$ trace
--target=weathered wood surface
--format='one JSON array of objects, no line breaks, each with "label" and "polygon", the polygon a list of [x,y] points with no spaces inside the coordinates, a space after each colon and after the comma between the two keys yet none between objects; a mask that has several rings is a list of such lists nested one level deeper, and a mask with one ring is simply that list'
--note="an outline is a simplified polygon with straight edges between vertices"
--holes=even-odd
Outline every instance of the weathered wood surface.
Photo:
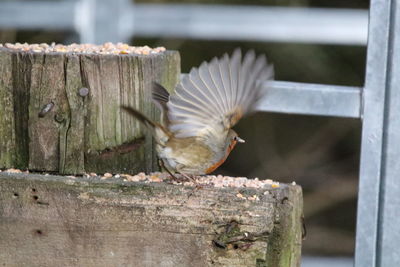
[{"label": "weathered wood surface", "polygon": [[150,117],[156,118],[155,107],[150,103],[151,81],[158,81],[169,89],[173,89],[180,75],[180,61],[178,52],[170,51],[147,55],[110,55],[59,53],[37,53],[16,51],[0,47],[0,168],[16,168],[73,174],[87,172],[129,172],[134,173],[153,170],[156,166],[155,153],[152,148],[153,142],[150,136],[139,123],[120,110],[120,105],[130,105],[142,111]]},{"label": "weathered wood surface", "polygon": [[[57,176],[46,176],[31,174],[10,174],[2,172],[0,178],[0,262],[8,266],[142,266],[173,267],[188,266],[192,267],[219,266],[236,267],[240,266],[271,267],[290,267],[299,266],[301,245],[301,231],[302,195],[300,186],[281,184],[279,188],[252,189],[248,188],[219,188],[209,187],[197,188],[161,183],[143,183],[79,178],[73,179]],[[260,200],[251,200],[238,197],[238,192],[245,197],[257,196]]]}]

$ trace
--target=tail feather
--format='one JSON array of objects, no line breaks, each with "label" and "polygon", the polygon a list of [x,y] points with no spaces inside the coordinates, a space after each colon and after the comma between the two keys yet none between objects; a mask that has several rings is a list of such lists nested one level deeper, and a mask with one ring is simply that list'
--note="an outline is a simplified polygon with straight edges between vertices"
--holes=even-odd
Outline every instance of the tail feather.
[{"label": "tail feather", "polygon": [[152,99],[156,106],[160,109],[163,123],[166,126],[168,126],[170,122],[169,123],[168,114],[168,108],[167,104],[169,100],[169,96],[170,96],[167,90],[161,85],[155,82],[153,82],[152,91]]},{"label": "tail feather", "polygon": [[157,126],[156,124],[140,112],[130,107],[126,106],[121,106],[122,109],[137,119],[142,123],[148,128],[153,131],[155,131],[155,129]]},{"label": "tail feather", "polygon": [[171,136],[171,133],[165,128],[161,125],[152,121],[140,112],[130,107],[126,106],[121,106],[121,110],[122,109],[137,119],[148,128],[158,144],[164,146]]}]

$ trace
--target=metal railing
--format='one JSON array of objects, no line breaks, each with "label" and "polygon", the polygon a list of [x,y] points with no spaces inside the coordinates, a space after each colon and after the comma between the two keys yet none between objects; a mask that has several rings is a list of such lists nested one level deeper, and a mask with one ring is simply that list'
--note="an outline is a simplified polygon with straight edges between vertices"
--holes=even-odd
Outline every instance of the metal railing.
[{"label": "metal railing", "polygon": [[276,81],[270,89],[268,98],[258,106],[260,110],[288,113],[321,115],[358,118],[362,119],[362,144],[358,204],[355,267],[400,266],[400,212],[400,163],[400,74],[400,0],[371,0],[368,25],[368,10],[328,9],[305,9],[201,5],[163,5],[135,4],[128,0],[83,0],[65,1],[57,2],[19,2],[0,2],[0,28],[47,29],[68,29],[78,33],[81,42],[101,43],[107,41],[126,41],[133,36],[170,36],[202,39],[247,40],[365,45],[368,36],[366,78],[364,88],[354,87],[284,82]]},{"label": "metal railing", "polygon": [[160,37],[164,36],[203,39],[244,40],[294,42],[365,45],[367,40],[367,31],[368,15],[367,10],[357,9],[286,8],[278,7],[209,5],[187,4],[134,4],[129,0],[62,0],[58,1],[0,1],[0,27],[6,27],[26,29],[67,29],[77,32],[80,37],[80,42],[95,43],[126,41],[133,36]]}]

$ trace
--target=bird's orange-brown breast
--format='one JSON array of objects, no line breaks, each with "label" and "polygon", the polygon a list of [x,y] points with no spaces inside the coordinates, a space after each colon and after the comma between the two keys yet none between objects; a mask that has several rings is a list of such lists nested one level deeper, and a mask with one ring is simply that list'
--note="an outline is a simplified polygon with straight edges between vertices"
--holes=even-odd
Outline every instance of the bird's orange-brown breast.
[{"label": "bird's orange-brown breast", "polygon": [[232,140],[226,152],[224,157],[213,165],[206,170],[205,173],[208,174],[212,172],[218,168],[218,167],[224,163],[230,153],[233,149],[237,143],[237,141],[236,140]]}]

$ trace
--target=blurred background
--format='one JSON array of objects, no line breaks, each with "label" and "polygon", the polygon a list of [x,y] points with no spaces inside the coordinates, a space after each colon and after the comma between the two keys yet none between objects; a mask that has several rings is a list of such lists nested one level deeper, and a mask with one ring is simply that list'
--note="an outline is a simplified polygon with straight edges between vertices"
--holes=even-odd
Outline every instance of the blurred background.
[{"label": "blurred background", "polygon": [[[113,10],[105,9],[94,0],[70,1],[0,1],[0,42],[57,43],[119,41],[125,41],[132,45],[164,46],[168,49],[180,51],[183,73],[189,72],[191,67],[239,47],[243,50],[254,49],[259,53],[265,53],[275,66],[276,80],[354,86],[363,86],[365,71],[368,0],[343,1],[339,0],[273,0],[163,1],[159,0],[135,1],[135,15],[122,13],[121,6],[130,0],[117,0]],[[304,212],[307,228],[307,236],[303,243],[303,266],[352,266],[355,240],[355,227],[361,124],[358,119],[282,114],[265,112],[255,114],[243,120],[234,128],[247,143],[236,148],[226,162],[217,172],[234,176],[267,178],[287,183],[294,181],[302,186],[304,194]],[[95,11],[104,13],[112,23],[94,16]],[[72,8],[78,15],[73,16],[63,9]],[[66,3],[62,8],[60,3],[75,2],[74,6]],[[287,8],[296,11],[289,14]],[[86,17],[94,17],[88,23]],[[206,9],[213,6],[218,9]],[[38,10],[40,15],[31,10]]]}]

